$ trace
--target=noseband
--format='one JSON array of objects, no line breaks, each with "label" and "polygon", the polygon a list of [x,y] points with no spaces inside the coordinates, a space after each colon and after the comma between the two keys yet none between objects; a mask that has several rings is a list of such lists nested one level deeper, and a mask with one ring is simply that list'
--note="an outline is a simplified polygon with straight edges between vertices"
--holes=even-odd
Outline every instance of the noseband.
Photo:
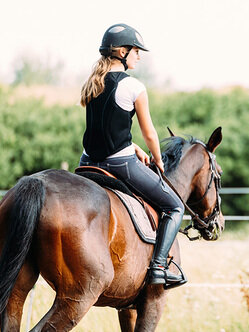
[{"label": "noseband", "polygon": [[[181,197],[169,179],[157,169],[158,174],[163,184],[163,180],[172,188],[181,200],[185,207],[185,208],[189,213],[191,217],[191,223],[182,230],[179,231],[186,235],[190,240],[195,240],[200,238],[200,236],[195,237],[191,237],[188,235],[188,231],[190,228],[194,228],[198,230],[202,230],[204,229],[206,233],[211,235],[212,231],[210,232],[208,229],[216,228],[217,220],[221,210],[220,208],[221,200],[219,193],[219,191],[221,188],[221,178],[216,166],[215,161],[216,156],[208,150],[206,145],[201,141],[197,140],[196,143],[202,145],[205,149],[208,154],[209,158],[210,169],[211,175],[209,183],[202,197],[196,202],[190,204],[186,204]],[[213,181],[214,181],[216,190],[216,203],[214,208],[211,214],[204,218],[200,218],[200,216],[191,209],[190,206],[194,206],[200,204],[206,196],[208,192],[211,187]]]}]

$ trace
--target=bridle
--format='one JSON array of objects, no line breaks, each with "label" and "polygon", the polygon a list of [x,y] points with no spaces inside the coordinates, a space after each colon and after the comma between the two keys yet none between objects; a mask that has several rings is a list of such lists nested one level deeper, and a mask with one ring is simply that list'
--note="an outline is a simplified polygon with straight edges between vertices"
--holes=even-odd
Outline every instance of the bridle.
[{"label": "bridle", "polygon": [[[211,239],[215,234],[216,239],[219,235],[220,229],[219,225],[217,221],[219,217],[221,210],[220,206],[221,202],[221,198],[220,197],[219,192],[221,188],[221,177],[217,169],[215,161],[216,156],[208,150],[206,145],[202,142],[197,140],[196,143],[202,145],[207,153],[209,158],[210,172],[211,173],[210,180],[206,189],[203,195],[197,202],[191,203],[186,204],[185,206],[188,211],[194,214],[190,213],[191,217],[191,224],[186,227],[182,232],[184,234],[191,240],[195,240],[201,236],[199,236],[192,238],[188,236],[188,231],[190,228],[194,228],[200,231],[204,231],[207,236]],[[204,218],[200,218],[199,215],[194,212],[190,207],[197,205],[205,198],[208,192],[211,187],[213,181],[214,181],[216,192],[216,203],[214,208],[210,215]]]},{"label": "bridle", "polygon": [[[160,171],[157,167],[157,172],[162,182],[163,187],[163,180],[171,187],[181,200],[185,207],[185,208],[189,213],[191,217],[191,223],[182,230],[179,231],[184,234],[192,241],[200,238],[201,234],[195,237],[190,237],[188,233],[189,229],[194,228],[198,230],[204,230],[207,236],[211,238],[214,235],[218,237],[220,231],[218,222],[217,221],[221,211],[220,205],[221,203],[221,199],[219,193],[221,186],[221,177],[217,169],[215,161],[216,156],[208,150],[206,145],[202,141],[196,140],[194,144],[199,144],[203,146],[208,154],[210,167],[210,171],[211,175],[210,180],[203,196],[196,202],[187,204],[183,200],[178,192],[169,179],[163,174],[162,175]],[[216,203],[214,208],[210,215],[204,218],[202,218],[189,207],[194,206],[200,204],[206,196],[211,187],[213,180],[215,185],[216,191]]]},{"label": "bridle", "polygon": [[211,187],[213,180],[215,185],[216,191],[216,204],[214,209],[210,215],[202,219],[206,224],[207,227],[209,227],[209,222],[216,218],[220,213],[221,209],[220,208],[221,199],[220,198],[219,192],[221,188],[221,177],[217,169],[215,162],[216,156],[208,150],[206,145],[202,142],[200,141],[196,141],[197,144],[201,144],[205,149],[208,154],[209,158],[210,169],[211,175],[209,183],[202,197],[196,202],[192,203],[188,203],[188,206],[193,206],[197,205],[201,202],[203,201]]}]

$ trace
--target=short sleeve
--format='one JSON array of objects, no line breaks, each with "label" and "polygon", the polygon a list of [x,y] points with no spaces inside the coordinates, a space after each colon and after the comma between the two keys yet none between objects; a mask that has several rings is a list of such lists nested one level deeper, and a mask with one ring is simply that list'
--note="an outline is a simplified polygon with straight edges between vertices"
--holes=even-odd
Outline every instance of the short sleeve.
[{"label": "short sleeve", "polygon": [[133,77],[126,77],[118,83],[118,86],[116,91],[115,100],[118,105],[123,109],[127,111],[132,111],[134,108],[134,104],[139,95],[144,91],[146,91],[144,84],[137,79]]}]

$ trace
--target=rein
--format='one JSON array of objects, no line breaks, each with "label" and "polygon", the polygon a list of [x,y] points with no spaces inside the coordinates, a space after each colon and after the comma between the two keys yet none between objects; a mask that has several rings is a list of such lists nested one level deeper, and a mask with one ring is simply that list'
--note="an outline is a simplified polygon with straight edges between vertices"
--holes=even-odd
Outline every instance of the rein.
[{"label": "rein", "polygon": [[[181,197],[177,190],[165,174],[162,174],[158,167],[156,166],[157,172],[161,181],[162,188],[164,189],[165,185],[164,180],[176,194],[184,205],[186,210],[188,211],[191,217],[191,223],[182,230],[180,228],[180,232],[187,236],[191,241],[195,240],[200,239],[201,235],[194,237],[190,237],[188,234],[188,230],[191,228],[195,228],[193,226],[196,221],[199,225],[199,228],[203,228],[207,229],[212,226],[215,220],[220,213],[220,201],[219,190],[221,187],[221,181],[220,176],[216,168],[215,163],[215,155],[207,150],[206,145],[200,141],[195,142],[202,145],[205,149],[208,154],[209,158],[210,167],[211,173],[211,177],[208,185],[205,192],[201,198],[196,202],[189,204],[185,203]],[[190,208],[190,207],[198,204],[205,198],[208,192],[211,187],[213,181],[215,182],[216,192],[216,204],[214,209],[210,215],[204,218],[199,218],[201,217]]]}]

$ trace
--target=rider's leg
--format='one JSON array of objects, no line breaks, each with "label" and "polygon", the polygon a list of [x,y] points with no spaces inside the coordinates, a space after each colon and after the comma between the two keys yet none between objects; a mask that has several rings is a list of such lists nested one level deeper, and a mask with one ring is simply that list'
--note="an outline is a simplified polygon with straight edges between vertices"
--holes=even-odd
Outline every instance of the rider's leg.
[{"label": "rider's leg", "polygon": [[168,284],[179,282],[182,280],[182,276],[174,274],[170,272],[167,263],[167,259],[169,251],[172,245],[179,230],[181,223],[184,211],[179,207],[178,207],[166,212],[163,212],[161,218],[159,222],[159,226],[158,230],[156,243],[154,251],[154,256],[151,264],[149,276],[149,283],[154,284],[165,283],[165,279]]},{"label": "rider's leg", "polygon": [[157,234],[157,238],[152,263],[150,268],[149,281],[151,283],[173,283],[181,281],[182,277],[174,274],[169,271],[167,264],[167,257],[170,249],[174,241],[181,224],[182,219],[184,212],[184,205],[171,188],[165,183],[163,189],[158,175],[149,168],[139,161],[136,155],[123,157],[106,159],[105,161],[98,163],[94,163],[87,157],[81,158],[81,165],[86,165],[88,164],[101,167],[107,170],[125,182],[133,192],[142,197],[150,204],[158,210],[162,212],[162,216],[159,222],[159,226]]}]

